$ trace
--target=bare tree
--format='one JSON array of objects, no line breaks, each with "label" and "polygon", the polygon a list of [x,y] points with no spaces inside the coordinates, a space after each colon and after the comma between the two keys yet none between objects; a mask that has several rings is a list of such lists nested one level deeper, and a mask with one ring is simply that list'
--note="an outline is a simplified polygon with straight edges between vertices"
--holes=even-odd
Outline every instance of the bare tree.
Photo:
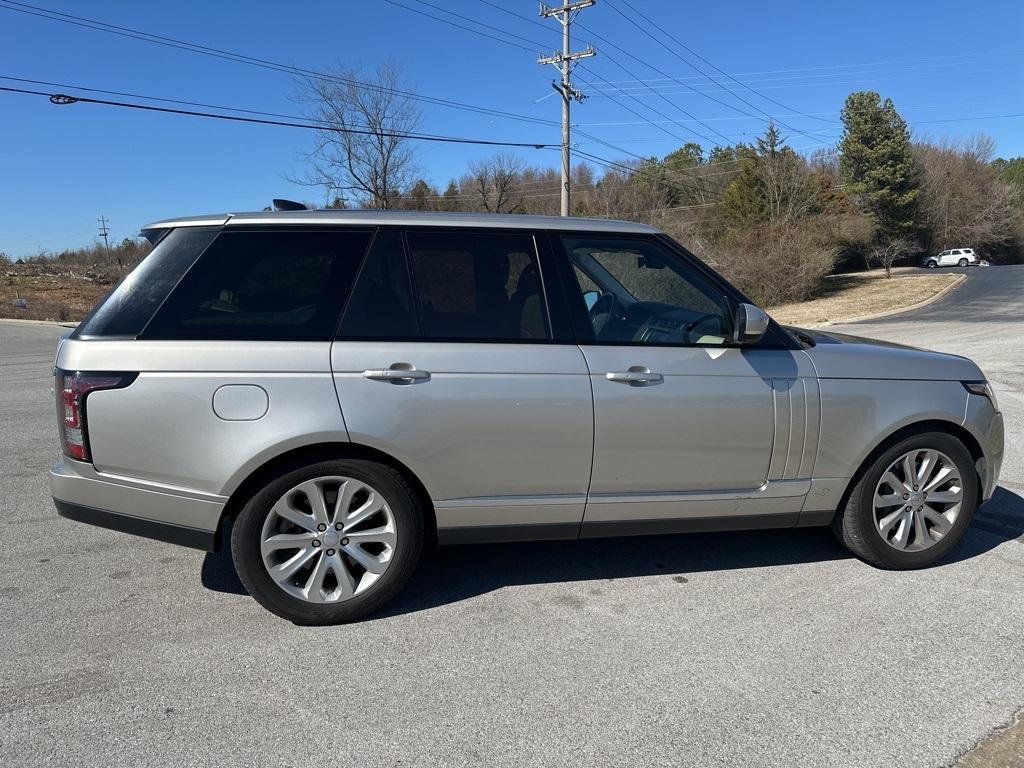
[{"label": "bare tree", "polygon": [[885,269],[886,278],[891,278],[891,271],[894,264],[910,255],[915,251],[917,246],[911,239],[904,237],[897,237],[877,245],[870,252],[870,261],[881,265]]},{"label": "bare tree", "polygon": [[522,206],[522,193],[516,189],[518,179],[525,167],[525,163],[519,158],[510,154],[497,154],[489,158],[475,162],[469,167],[472,187],[482,209],[489,212],[517,212]]},{"label": "bare tree", "polygon": [[990,161],[994,151],[994,144],[988,136],[976,136],[963,140],[915,145],[915,150],[923,171],[921,202],[918,214],[930,236],[926,244],[931,251],[952,247],[972,247],[976,249],[1000,250],[1016,239],[1020,216],[1014,202],[1012,189],[1000,180]]},{"label": "bare tree", "polygon": [[299,80],[298,101],[307,105],[307,116],[325,128],[317,131],[313,149],[303,154],[309,166],[306,176],[295,181],[313,186],[323,186],[329,196],[337,196],[347,203],[352,198],[368,207],[388,209],[415,180],[417,169],[413,147],[406,135],[419,127],[421,115],[413,100],[404,95],[400,70],[394,62],[386,62],[377,69],[372,81],[362,77],[359,68],[336,68]]}]

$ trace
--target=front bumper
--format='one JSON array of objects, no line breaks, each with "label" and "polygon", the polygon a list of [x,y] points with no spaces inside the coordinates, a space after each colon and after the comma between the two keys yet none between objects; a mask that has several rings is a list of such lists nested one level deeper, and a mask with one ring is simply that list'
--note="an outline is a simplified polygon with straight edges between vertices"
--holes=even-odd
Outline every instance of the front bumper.
[{"label": "front bumper", "polygon": [[187,490],[101,474],[91,464],[62,457],[53,464],[49,474],[51,491],[58,514],[66,518],[132,534],[213,552],[217,544],[217,532],[222,511],[227,500],[223,497],[191,492]]},{"label": "front bumper", "polygon": [[992,403],[987,397],[971,394],[968,398],[964,425],[977,439],[982,451],[982,456],[975,463],[981,483],[981,501],[987,501],[993,494],[998,481],[1004,454],[1004,422],[1002,413],[994,409]]}]

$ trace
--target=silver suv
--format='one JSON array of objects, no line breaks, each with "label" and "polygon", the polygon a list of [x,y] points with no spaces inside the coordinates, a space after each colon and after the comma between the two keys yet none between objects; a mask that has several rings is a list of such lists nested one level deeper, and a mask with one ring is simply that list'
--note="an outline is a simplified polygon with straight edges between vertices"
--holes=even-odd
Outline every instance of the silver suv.
[{"label": "silver suv", "polygon": [[300,211],[209,216],[160,222],[145,228],[156,249],[59,345],[56,361],[56,407],[63,454],[51,470],[52,495],[64,517],[206,550],[228,545],[244,586],[268,610],[300,624],[348,621],[380,608],[407,583],[422,553],[439,544],[828,525],[856,555],[883,568],[914,569],[940,560],[961,538],[977,505],[993,494],[1003,453],[1003,423],[992,392],[978,367],[968,359],[840,335],[782,328],[667,235],[644,225],[587,219],[346,211]]}]

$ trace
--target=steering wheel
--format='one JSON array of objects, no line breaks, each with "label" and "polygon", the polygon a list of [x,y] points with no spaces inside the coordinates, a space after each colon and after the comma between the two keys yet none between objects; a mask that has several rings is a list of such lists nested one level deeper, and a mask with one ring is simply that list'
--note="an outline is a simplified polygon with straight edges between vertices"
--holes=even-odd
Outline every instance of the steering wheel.
[{"label": "steering wheel", "polygon": [[612,292],[604,292],[601,295],[590,309],[589,313],[595,336],[597,338],[612,319],[621,314],[621,304],[617,297]]},{"label": "steering wheel", "polygon": [[713,320],[717,321],[720,319],[718,315],[714,313],[704,313],[688,323],[686,325],[683,332],[688,335],[692,335],[695,329],[701,324],[709,320]]}]

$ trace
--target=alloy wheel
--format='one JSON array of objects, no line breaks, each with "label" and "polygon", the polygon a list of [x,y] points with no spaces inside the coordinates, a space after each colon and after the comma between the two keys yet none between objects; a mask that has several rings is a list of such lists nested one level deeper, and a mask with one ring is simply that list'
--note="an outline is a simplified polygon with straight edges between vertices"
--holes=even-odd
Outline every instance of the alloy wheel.
[{"label": "alloy wheel", "polygon": [[909,451],[893,461],[877,483],[873,498],[873,513],[877,531],[888,545],[900,551],[919,551],[929,548],[941,540],[951,529],[962,509],[964,490],[960,473],[955,463],[944,454],[936,450],[919,448]]},{"label": "alloy wheel", "polygon": [[268,574],[279,587],[291,596],[313,603],[334,603],[346,600],[365,592],[386,572],[392,560],[398,538],[394,515],[382,494],[367,483],[350,477],[328,476],[304,481],[287,492],[274,504],[263,525],[260,539],[262,559]]}]

